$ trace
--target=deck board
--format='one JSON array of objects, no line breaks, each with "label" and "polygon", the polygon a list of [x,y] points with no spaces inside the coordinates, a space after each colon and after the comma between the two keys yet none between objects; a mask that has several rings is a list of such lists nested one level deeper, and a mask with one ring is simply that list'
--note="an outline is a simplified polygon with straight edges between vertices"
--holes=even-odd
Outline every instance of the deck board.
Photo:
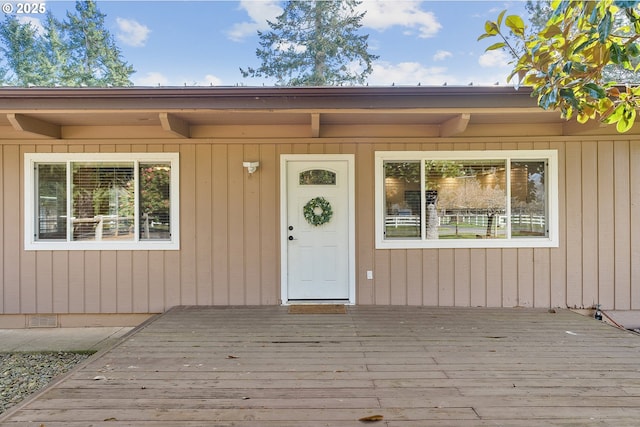
[{"label": "deck board", "polygon": [[0,426],[40,425],[51,426],[220,426],[253,427],[362,426],[361,416],[384,415],[383,421],[368,424],[394,427],[433,426],[479,427],[486,426],[637,426],[640,413],[640,336],[565,310],[501,309],[398,307],[357,307],[338,315],[317,314],[289,315],[285,307],[178,307],[145,324],[112,349],[93,358],[38,395],[0,417]]}]

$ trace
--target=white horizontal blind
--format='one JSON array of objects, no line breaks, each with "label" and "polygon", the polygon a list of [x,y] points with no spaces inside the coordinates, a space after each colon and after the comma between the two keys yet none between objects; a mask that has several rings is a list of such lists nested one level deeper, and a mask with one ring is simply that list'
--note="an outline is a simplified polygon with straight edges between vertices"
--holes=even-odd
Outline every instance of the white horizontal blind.
[{"label": "white horizontal blind", "polygon": [[71,240],[133,240],[134,236],[135,211],[134,178],[134,162],[73,162],[72,167],[72,224],[73,228]]}]

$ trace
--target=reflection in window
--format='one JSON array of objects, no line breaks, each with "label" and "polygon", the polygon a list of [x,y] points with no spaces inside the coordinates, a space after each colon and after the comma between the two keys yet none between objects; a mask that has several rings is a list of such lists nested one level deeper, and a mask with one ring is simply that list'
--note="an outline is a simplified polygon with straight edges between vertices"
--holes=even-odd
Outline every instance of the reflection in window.
[{"label": "reflection in window", "polygon": [[513,161],[511,165],[511,223],[512,235],[520,237],[535,236],[545,236],[547,228],[546,220],[547,212],[545,178],[545,163],[541,161]]},{"label": "reflection in window", "polygon": [[141,163],[139,169],[140,214],[141,218],[140,237],[141,240],[157,239],[169,239],[170,235],[170,164],[166,163],[154,164],[147,164]]},{"label": "reflection in window", "polygon": [[557,152],[553,150],[488,150],[484,151],[379,151],[375,152],[376,168],[376,230],[376,248],[488,248],[517,247],[558,247],[558,235]]},{"label": "reflection in window", "polygon": [[310,170],[304,171],[299,174],[299,185],[336,185],[336,173],[329,170],[317,169]]},{"label": "reflection in window", "polygon": [[402,238],[419,238],[421,234],[421,202],[420,191],[421,187],[420,176],[420,162],[397,162],[389,161],[384,163],[384,181],[386,214],[385,221],[385,235],[387,239]]},{"label": "reflection in window", "polygon": [[427,214],[426,235],[427,239],[451,239],[506,238],[506,231],[504,217],[506,206],[506,164],[504,160],[437,161],[425,160],[426,204]]},{"label": "reflection in window", "polygon": [[37,219],[37,238],[41,240],[65,240],[67,236],[67,214],[66,164],[43,164],[37,166]]}]

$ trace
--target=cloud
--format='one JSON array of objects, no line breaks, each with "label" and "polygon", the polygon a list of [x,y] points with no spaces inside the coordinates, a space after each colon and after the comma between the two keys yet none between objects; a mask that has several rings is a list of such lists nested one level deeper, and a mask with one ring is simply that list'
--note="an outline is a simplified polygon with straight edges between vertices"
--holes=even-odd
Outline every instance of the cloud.
[{"label": "cloud", "polygon": [[168,78],[159,72],[148,72],[145,76],[136,78],[134,76],[133,81],[135,86],[169,86],[169,82]]},{"label": "cloud", "polygon": [[41,36],[45,34],[45,30],[39,18],[33,17],[23,16],[19,16],[17,19],[20,24],[29,24],[37,34]]},{"label": "cloud", "polygon": [[469,77],[469,81],[473,81],[474,85],[483,86],[493,86],[497,85],[508,86],[515,84],[513,81],[509,82],[508,83],[506,79],[509,73],[506,71],[503,72],[499,71],[495,71],[497,72],[486,75],[477,75]]},{"label": "cloud", "polygon": [[[363,26],[381,31],[394,26],[400,26],[410,29],[404,32],[408,35],[413,35],[417,31],[419,38],[427,38],[436,35],[442,26],[432,12],[425,11],[420,8],[423,1],[413,1],[365,0],[359,6],[359,12],[366,12],[362,22]],[[275,0],[258,1],[254,0],[240,0],[240,9],[246,11],[251,20],[234,24],[227,32],[227,36],[234,41],[241,41],[246,37],[255,35],[258,30],[268,30],[267,20],[274,21],[283,11],[279,1]]]},{"label": "cloud", "polygon": [[[359,7],[362,12],[367,11],[362,21],[363,26],[375,29],[379,31],[383,31],[393,26],[398,26],[405,27],[418,31],[418,37],[423,38],[434,37],[442,27],[432,12],[425,11],[420,8],[423,1],[400,1],[378,0],[364,0]],[[414,31],[405,31],[405,34],[411,35]]]},{"label": "cloud", "polygon": [[246,22],[235,23],[227,32],[227,36],[233,41],[240,41],[249,36],[254,36],[258,30],[267,30],[269,27],[267,21],[275,21],[276,17],[282,14],[283,10],[279,4],[280,2],[276,0],[257,1],[253,0],[240,0],[240,8],[246,11],[252,21]]},{"label": "cloud", "polygon": [[435,61],[440,61],[444,60],[453,56],[453,55],[451,52],[442,50],[439,50],[434,54],[433,59]]},{"label": "cloud", "polygon": [[222,85],[222,80],[214,75],[208,74],[205,76],[205,81],[207,86],[218,86]]},{"label": "cloud", "polygon": [[296,53],[300,54],[306,52],[307,48],[306,46],[299,44],[289,42],[287,41],[281,40],[272,47],[277,51],[286,52],[292,49]]},{"label": "cloud", "polygon": [[420,83],[422,85],[441,85],[446,82],[449,84],[456,84],[455,78],[447,73],[447,68],[443,67],[427,67],[417,62],[405,62],[394,64],[382,61],[377,61],[373,66],[373,71],[368,80],[369,84],[376,85],[388,86],[393,84],[398,85],[416,85]]},{"label": "cloud", "polygon": [[500,68],[509,66],[510,57],[504,51],[500,50],[494,50],[483,53],[478,59],[478,62],[481,67],[486,68]]},{"label": "cloud", "polygon": [[135,47],[140,47],[144,46],[151,31],[146,25],[141,24],[135,20],[122,18],[119,17],[115,19],[118,26],[118,31],[116,36],[118,40],[127,45]]},{"label": "cloud", "polygon": [[133,78],[134,86],[155,87],[161,86],[164,87],[169,87],[173,86],[177,87],[190,86],[196,86],[200,87],[207,86],[222,86],[223,82],[222,79],[212,74],[208,74],[200,78],[194,78],[190,76],[174,76],[170,78],[159,72],[149,72],[142,76]]}]

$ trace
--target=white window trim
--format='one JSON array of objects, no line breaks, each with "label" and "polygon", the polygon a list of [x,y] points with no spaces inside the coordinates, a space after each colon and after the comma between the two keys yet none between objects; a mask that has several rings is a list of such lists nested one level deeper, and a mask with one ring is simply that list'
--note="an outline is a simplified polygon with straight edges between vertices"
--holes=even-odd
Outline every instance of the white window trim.
[{"label": "white window trim", "polygon": [[[558,159],[557,150],[494,150],[490,151],[375,151],[375,227],[376,249],[441,248],[518,248],[559,247],[559,214],[558,191]],[[548,202],[548,213],[549,231],[548,236],[504,239],[444,239],[440,240],[412,239],[394,239],[385,240],[385,216],[384,161],[394,160],[398,161],[425,160],[493,160],[497,159],[514,160],[544,160],[548,162],[546,181]]]},{"label": "white window trim", "polygon": [[[25,153],[24,159],[24,250],[169,250],[180,250],[180,243],[179,228],[180,223],[179,212],[179,153]],[[36,214],[35,185],[36,179],[34,166],[38,163],[100,162],[111,162],[115,161],[154,162],[171,162],[170,194],[171,236],[169,240],[139,240],[137,231],[132,241],[44,241],[35,239]]]}]

